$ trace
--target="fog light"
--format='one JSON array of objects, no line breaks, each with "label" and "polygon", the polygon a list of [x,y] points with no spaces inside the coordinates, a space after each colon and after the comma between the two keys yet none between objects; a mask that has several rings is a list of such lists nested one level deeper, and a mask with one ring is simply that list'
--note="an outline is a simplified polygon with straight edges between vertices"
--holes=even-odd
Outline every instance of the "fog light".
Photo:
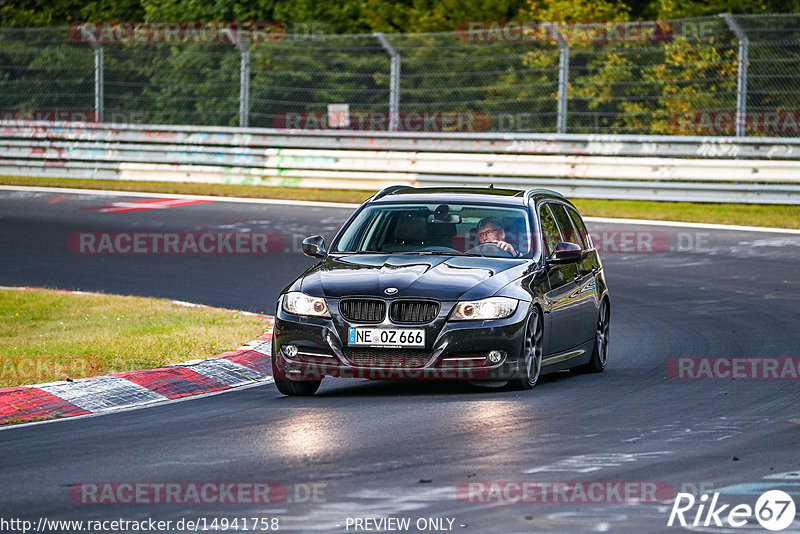
[{"label": "fog light", "polygon": [[489,352],[488,356],[488,360],[489,362],[494,364],[498,363],[503,359],[504,355],[503,351],[493,350]]},{"label": "fog light", "polygon": [[297,355],[298,351],[298,347],[290,344],[283,347],[284,352],[288,357],[293,358]]}]

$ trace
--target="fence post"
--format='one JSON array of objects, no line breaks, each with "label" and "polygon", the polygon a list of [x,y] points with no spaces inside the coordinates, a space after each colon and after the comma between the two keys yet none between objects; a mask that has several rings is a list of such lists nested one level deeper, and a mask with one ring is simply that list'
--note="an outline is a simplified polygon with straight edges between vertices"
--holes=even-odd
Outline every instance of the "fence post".
[{"label": "fence post", "polygon": [[401,56],[381,32],[377,32],[373,34],[389,55],[391,59],[390,86],[390,95],[389,110],[390,114],[389,127],[389,131],[397,131],[399,119],[399,89],[401,61]]},{"label": "fence post", "polygon": [[557,113],[557,133],[566,133],[567,125],[567,111],[568,89],[569,67],[569,45],[553,23],[546,23],[545,26],[550,30],[552,37],[557,43],[559,47],[559,69],[558,90]]},{"label": "fence post", "polygon": [[729,12],[720,14],[725,21],[730,30],[734,33],[739,43],[738,54],[737,87],[736,136],[741,137],[746,136],[746,111],[747,89],[747,75],[749,44],[749,40],[746,34]]},{"label": "fence post", "polygon": [[234,35],[230,28],[226,28],[221,31],[237,47],[240,52],[240,74],[239,127],[248,127],[249,115],[249,92],[250,70],[250,51],[248,46],[239,41],[237,36]]},{"label": "fence post", "polygon": [[94,122],[102,122],[102,118],[104,111],[104,60],[103,47],[98,43],[93,34],[89,31],[81,24],[80,28],[82,37],[88,41],[92,46],[94,50],[94,73],[95,77],[94,92]]}]

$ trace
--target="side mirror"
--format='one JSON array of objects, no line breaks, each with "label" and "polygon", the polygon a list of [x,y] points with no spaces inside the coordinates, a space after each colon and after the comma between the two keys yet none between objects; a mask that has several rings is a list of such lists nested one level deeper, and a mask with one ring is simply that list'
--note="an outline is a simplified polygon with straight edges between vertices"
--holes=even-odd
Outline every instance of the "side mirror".
[{"label": "side mirror", "polygon": [[576,262],[580,260],[582,255],[582,248],[577,244],[569,242],[558,242],[556,245],[552,254],[548,259],[548,263],[553,264],[566,264]]},{"label": "side mirror", "polygon": [[320,236],[310,236],[303,240],[301,248],[303,254],[309,257],[316,258],[323,258],[326,252],[324,238]]}]

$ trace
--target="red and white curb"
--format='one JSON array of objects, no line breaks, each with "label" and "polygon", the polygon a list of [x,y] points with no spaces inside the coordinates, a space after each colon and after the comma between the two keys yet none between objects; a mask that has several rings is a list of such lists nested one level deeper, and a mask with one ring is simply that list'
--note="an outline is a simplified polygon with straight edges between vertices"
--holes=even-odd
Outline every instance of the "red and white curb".
[{"label": "red and white curb", "polygon": [[[236,349],[205,360],[195,360],[152,369],[133,371],[80,379],[32,385],[0,388],[0,425],[11,422],[22,422],[110,412],[225,390],[252,384],[272,382],[271,348],[273,317],[261,315],[270,320],[268,331],[257,339]],[[178,301],[172,301],[176,304],[201,307],[206,306]],[[79,291],[62,291],[66,293],[87,294]],[[1,288],[23,290],[26,288]],[[251,315],[260,315],[237,311]]]}]

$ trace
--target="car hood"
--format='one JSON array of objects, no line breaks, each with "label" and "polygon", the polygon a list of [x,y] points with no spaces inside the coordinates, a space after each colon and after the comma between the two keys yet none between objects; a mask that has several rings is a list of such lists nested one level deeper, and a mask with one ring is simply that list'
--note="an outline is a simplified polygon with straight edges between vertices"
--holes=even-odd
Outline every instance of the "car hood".
[{"label": "car hood", "polygon": [[[412,254],[403,255],[377,254],[356,254],[358,255],[329,256],[322,262],[307,271],[294,287],[310,295],[337,298],[345,296],[406,297],[425,297],[443,300],[476,299],[491,296],[500,289],[525,273],[530,266],[530,260],[479,257]],[[386,294],[386,288],[397,288],[397,293]]]}]

